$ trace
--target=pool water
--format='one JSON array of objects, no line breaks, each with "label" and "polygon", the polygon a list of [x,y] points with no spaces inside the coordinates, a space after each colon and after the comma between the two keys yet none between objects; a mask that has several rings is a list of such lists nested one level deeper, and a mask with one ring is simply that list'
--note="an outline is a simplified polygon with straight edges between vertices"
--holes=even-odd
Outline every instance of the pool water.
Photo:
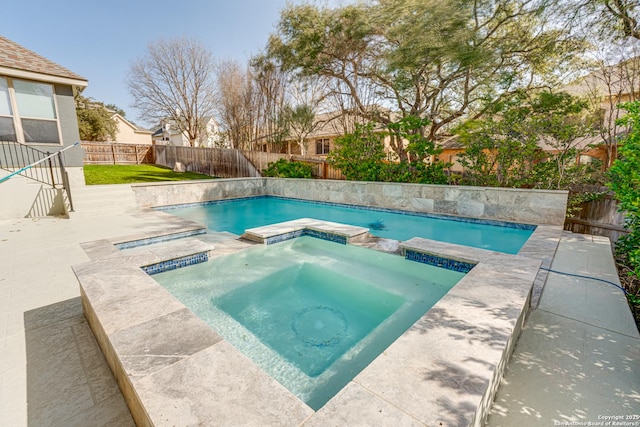
[{"label": "pool water", "polygon": [[320,408],[424,314],[462,278],[465,274],[407,260],[398,256],[349,245],[343,245],[310,237],[302,237],[267,246],[258,246],[229,255],[212,258],[208,262],[154,275],[155,279],[229,342],[275,379],[315,410]]},{"label": "pool water", "polygon": [[350,277],[310,263],[306,262],[279,271],[251,284],[229,292],[213,302],[283,357],[311,377],[320,375],[341,356],[397,310],[406,300],[402,297],[373,286],[357,277]]},{"label": "pool water", "polygon": [[491,222],[452,217],[448,217],[375,209],[369,209],[355,206],[320,203],[266,196],[229,200],[189,206],[164,208],[168,213],[201,223],[213,231],[226,231],[240,235],[247,229],[302,218],[311,218],[369,228],[372,235],[402,241],[415,237],[420,237],[513,254],[517,253],[534,231],[535,227],[530,225],[500,222]]}]

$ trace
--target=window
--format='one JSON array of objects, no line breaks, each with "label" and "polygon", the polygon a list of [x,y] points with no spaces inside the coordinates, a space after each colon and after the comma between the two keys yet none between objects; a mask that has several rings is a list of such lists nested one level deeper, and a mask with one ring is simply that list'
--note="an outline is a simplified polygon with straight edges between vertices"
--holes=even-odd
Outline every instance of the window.
[{"label": "window", "polygon": [[316,154],[323,155],[325,155],[329,153],[330,149],[329,139],[325,138],[323,139],[316,139]]},{"label": "window", "polygon": [[58,145],[61,141],[53,88],[50,84],[14,79],[0,78],[0,139],[28,143],[54,143]]},{"label": "window", "polygon": [[16,141],[16,135],[13,120],[13,115],[11,106],[7,79],[0,78],[0,141]]}]

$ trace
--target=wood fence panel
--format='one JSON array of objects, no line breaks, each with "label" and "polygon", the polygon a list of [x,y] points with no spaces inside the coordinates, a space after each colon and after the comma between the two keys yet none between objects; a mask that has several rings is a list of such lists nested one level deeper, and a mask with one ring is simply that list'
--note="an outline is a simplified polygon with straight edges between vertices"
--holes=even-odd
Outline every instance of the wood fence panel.
[{"label": "wood fence panel", "polygon": [[624,212],[618,211],[618,203],[607,187],[591,187],[587,188],[582,188],[571,192],[570,196],[578,192],[584,191],[597,192],[609,192],[596,200],[585,202],[580,205],[580,209],[576,212],[572,218],[566,218],[565,222],[564,229],[576,233],[604,236],[608,237],[612,242],[616,242],[620,237],[628,233],[624,228],[625,218]]},{"label": "wood fence panel", "polygon": [[186,170],[224,178],[245,177],[257,177],[261,176],[259,171],[251,163],[239,150],[231,149],[184,147],[157,145],[154,148],[154,156],[157,164],[163,165],[171,168],[175,167],[176,162],[180,162],[185,166]]},{"label": "wood fence panel", "polygon": [[83,162],[87,164],[130,164],[153,163],[153,157],[152,146],[139,144],[127,144],[99,142],[82,142],[81,145],[85,153]]},{"label": "wood fence panel", "polygon": [[283,153],[270,153],[255,151],[242,150],[242,154],[259,170],[262,171],[268,168],[269,163],[274,163],[281,159],[287,159],[289,156]]}]

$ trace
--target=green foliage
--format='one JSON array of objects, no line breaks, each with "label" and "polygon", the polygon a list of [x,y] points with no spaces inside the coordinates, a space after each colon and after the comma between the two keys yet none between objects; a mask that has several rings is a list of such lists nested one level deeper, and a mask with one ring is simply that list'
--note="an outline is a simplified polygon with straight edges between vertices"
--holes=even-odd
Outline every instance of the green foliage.
[{"label": "green foliage", "polygon": [[285,159],[280,159],[276,162],[269,163],[268,168],[263,171],[263,175],[268,177],[291,178],[312,178],[312,166],[304,162],[288,161]]},{"label": "green foliage", "polygon": [[[597,170],[599,164],[577,165],[575,161],[579,153],[576,144],[583,138],[593,134],[595,127],[595,117],[588,109],[586,103],[565,93],[542,92],[531,98],[524,94],[494,105],[491,111],[483,119],[462,124],[456,131],[465,147],[465,153],[461,154],[460,163],[467,169],[462,183],[473,185],[512,187],[529,187],[553,189],[567,188],[574,183],[588,181]],[[540,144],[546,145],[545,151],[541,149]]]},{"label": "green foliage", "polygon": [[[418,132],[425,123],[424,119],[410,117],[406,117],[388,126],[390,132],[376,131],[373,124],[357,125],[354,132],[336,139],[334,148],[330,153],[327,160],[331,165],[341,170],[348,180],[392,182],[399,182],[445,184],[447,180],[444,170],[447,165],[439,161],[431,163],[430,156],[439,152],[433,143]],[[412,154],[412,162],[394,162],[387,159],[383,143],[385,136],[390,134],[394,137],[408,140],[407,150]]]},{"label": "green foliage", "polygon": [[374,131],[374,125],[370,123],[365,125],[356,124],[354,132],[336,138],[334,146],[327,158],[328,163],[341,170],[348,180],[367,181],[380,181],[383,162],[386,156],[383,142],[384,134],[379,132]]},{"label": "green foliage", "polygon": [[582,191],[584,192],[580,192],[570,193],[567,204],[566,217],[571,218],[575,216],[582,208],[582,204],[599,200],[603,198],[608,192],[604,191],[605,192]]},{"label": "green foliage", "polygon": [[627,213],[625,227],[629,230],[629,234],[618,240],[616,247],[618,254],[624,258],[636,277],[640,279],[640,100],[635,102],[622,104],[621,107],[629,113],[620,120],[620,124],[630,125],[630,132],[619,144],[619,156],[609,171],[610,181],[609,186],[615,193],[616,197],[619,201],[619,209]]},{"label": "green foliage", "polygon": [[125,111],[114,104],[106,104],[105,107],[106,108],[117,113],[122,117],[124,118],[126,116],[126,112]]},{"label": "green foliage", "polygon": [[102,141],[115,140],[117,132],[117,123],[111,118],[112,114],[101,104],[79,96],[76,102],[76,111],[80,136],[80,139],[84,141]]},{"label": "green foliage", "polygon": [[[472,111],[479,114],[490,105],[518,90],[543,83],[562,73],[553,73],[572,61],[581,45],[567,34],[568,29],[546,24],[545,3],[522,0],[504,0],[471,2],[463,0],[385,0],[372,2],[358,2],[334,8],[316,6],[311,4],[289,5],[282,10],[276,33],[269,38],[268,56],[279,61],[285,69],[302,74],[322,77],[334,85],[342,98],[371,120],[385,124],[392,120],[386,114],[366,108],[373,104],[389,106],[404,116],[429,117],[430,121],[425,133],[432,142],[440,130]],[[402,146],[392,146],[402,163],[407,160]]]}]

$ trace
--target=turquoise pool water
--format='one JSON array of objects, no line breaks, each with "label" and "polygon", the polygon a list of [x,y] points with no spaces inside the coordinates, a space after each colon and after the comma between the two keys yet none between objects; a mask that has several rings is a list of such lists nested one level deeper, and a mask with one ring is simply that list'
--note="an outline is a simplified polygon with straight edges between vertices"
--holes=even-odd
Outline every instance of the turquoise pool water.
[{"label": "turquoise pool water", "polygon": [[162,208],[169,213],[198,222],[215,231],[227,231],[240,235],[247,229],[300,218],[312,218],[370,228],[371,233],[376,236],[404,241],[414,237],[420,237],[513,254],[517,253],[533,232],[536,226],[508,223],[493,223],[484,221],[457,219],[412,214],[386,210],[377,210],[341,205],[308,202],[299,200],[265,196],[181,207]]},{"label": "turquoise pool water", "polygon": [[425,313],[462,278],[465,274],[403,259],[398,256],[349,245],[343,245],[309,237],[302,237],[267,246],[259,246],[229,255],[212,258],[208,262],[154,275],[155,279],[241,352],[315,410],[322,406]]}]

